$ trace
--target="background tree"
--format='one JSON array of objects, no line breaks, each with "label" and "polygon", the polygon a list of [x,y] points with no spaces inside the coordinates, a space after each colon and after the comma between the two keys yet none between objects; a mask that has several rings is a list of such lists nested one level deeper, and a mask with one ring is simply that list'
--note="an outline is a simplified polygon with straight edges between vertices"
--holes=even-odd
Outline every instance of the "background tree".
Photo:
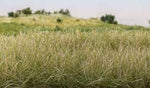
[{"label": "background tree", "polygon": [[14,17],[14,12],[9,12],[8,15],[8,17]]},{"label": "background tree", "polygon": [[70,16],[70,12],[67,8],[64,12],[64,15],[66,15]]},{"label": "background tree", "polygon": [[19,15],[16,11],[16,13],[12,12],[9,12],[8,15],[8,17],[16,17],[14,18],[19,17]]},{"label": "background tree", "polygon": [[30,8],[26,8],[22,10],[22,13],[26,15],[31,15],[32,14],[32,10]]},{"label": "background tree", "polygon": [[62,9],[58,12],[61,14],[70,16],[70,12],[67,8],[66,10]]},{"label": "background tree", "polygon": [[117,24],[119,23],[115,20],[115,16],[110,14],[106,14],[106,15],[101,17],[101,19],[100,17],[101,21],[112,24]]},{"label": "background tree", "polygon": [[37,10],[37,12],[36,10],[34,14],[41,14],[41,10]]},{"label": "background tree", "polygon": [[64,10],[62,8],[59,12],[59,14],[63,14],[64,12]]},{"label": "background tree", "polygon": [[35,11],[34,15],[35,14],[41,14],[48,15],[52,13],[50,11],[48,12],[43,9],[44,10],[39,10]]}]

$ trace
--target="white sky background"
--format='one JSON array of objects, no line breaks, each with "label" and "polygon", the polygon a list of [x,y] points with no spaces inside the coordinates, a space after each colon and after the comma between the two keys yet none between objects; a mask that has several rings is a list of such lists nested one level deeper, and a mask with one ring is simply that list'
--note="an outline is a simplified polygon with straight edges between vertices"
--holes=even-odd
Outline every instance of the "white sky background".
[{"label": "white sky background", "polygon": [[96,17],[101,17],[102,15],[109,14],[114,14],[116,17],[119,23],[123,24],[132,25],[138,25],[149,26],[150,24],[148,24],[148,20],[150,20],[150,0],[0,0],[0,15],[7,15],[7,12],[12,11],[13,11],[27,7],[31,7],[34,11],[40,9],[44,9],[48,11],[50,10],[51,12],[55,10],[59,10],[62,8],[68,8],[71,12],[72,16],[85,18]]}]

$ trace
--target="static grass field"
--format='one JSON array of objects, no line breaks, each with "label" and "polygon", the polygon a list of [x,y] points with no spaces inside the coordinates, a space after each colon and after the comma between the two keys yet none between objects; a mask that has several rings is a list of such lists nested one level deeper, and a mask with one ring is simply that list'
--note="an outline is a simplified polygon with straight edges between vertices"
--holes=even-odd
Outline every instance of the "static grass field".
[{"label": "static grass field", "polygon": [[[104,23],[97,19],[80,19],[59,15],[45,16],[35,15],[32,16],[13,18],[1,17],[0,20],[0,84],[0,88],[150,88],[150,32],[148,28],[137,26],[113,25]],[[62,23],[57,23],[57,18],[62,19]]]}]

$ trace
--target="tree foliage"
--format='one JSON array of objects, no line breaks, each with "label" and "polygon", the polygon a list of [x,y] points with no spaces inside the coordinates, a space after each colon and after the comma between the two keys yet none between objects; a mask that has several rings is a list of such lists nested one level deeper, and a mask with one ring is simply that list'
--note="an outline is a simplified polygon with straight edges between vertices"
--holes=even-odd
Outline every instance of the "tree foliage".
[{"label": "tree foliage", "polygon": [[[32,15],[33,12],[32,11],[30,8],[30,7],[26,8],[25,8],[21,10],[17,10],[16,12],[9,12],[8,15],[10,17],[18,17],[24,15],[22,16],[27,15]],[[60,11],[54,11],[54,14],[58,14],[57,13],[69,16],[71,16],[70,11],[67,9],[63,10],[65,9],[61,9]],[[49,11],[48,12],[43,9],[44,10],[38,10],[33,13],[35,14],[37,14],[48,15],[52,13]]]},{"label": "tree foliage", "polygon": [[110,14],[106,14],[106,15],[101,17],[101,19],[100,17],[101,21],[112,24],[117,24],[119,23],[115,20],[115,16]]},{"label": "tree foliage", "polygon": [[31,15],[32,13],[32,11],[29,7],[22,10],[23,15],[24,14],[27,15]]},{"label": "tree foliage", "polygon": [[59,11],[59,13],[64,15],[71,16],[70,12],[67,8],[66,10],[62,9]]},{"label": "tree foliage", "polygon": [[50,11],[48,12],[43,9],[44,10],[39,10],[35,11],[34,15],[35,14],[41,14],[48,15],[52,13]]},{"label": "tree foliage", "polygon": [[14,17],[14,12],[8,12],[8,17]]}]

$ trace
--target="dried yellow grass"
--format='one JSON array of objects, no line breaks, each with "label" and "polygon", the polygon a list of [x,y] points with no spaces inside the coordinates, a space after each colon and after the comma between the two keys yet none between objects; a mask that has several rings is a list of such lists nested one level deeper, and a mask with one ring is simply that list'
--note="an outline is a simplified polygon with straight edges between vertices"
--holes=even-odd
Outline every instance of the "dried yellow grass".
[{"label": "dried yellow grass", "polygon": [[48,32],[39,32],[24,34],[20,34],[17,36],[8,36],[0,35],[0,87],[4,88],[19,87],[29,88],[30,87],[37,87],[41,86],[48,87],[53,87],[51,88],[57,87],[80,88],[78,87],[85,88],[89,87],[96,88],[94,87],[105,88],[149,88],[150,86],[150,41],[150,34],[147,32],[143,32],[137,31],[133,32],[127,31],[121,32],[112,30],[112,31],[99,33],[97,32],[82,33],[78,30],[76,33]]}]

